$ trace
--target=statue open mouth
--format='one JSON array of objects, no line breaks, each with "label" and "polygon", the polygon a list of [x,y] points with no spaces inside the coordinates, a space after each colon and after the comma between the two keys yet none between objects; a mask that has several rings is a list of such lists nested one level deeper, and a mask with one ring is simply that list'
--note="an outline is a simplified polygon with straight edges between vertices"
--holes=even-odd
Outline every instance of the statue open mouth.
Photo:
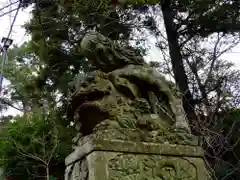
[{"label": "statue open mouth", "polygon": [[78,105],[74,107],[77,109],[76,110],[75,113],[74,120],[80,122],[81,124],[81,132],[85,135],[91,134],[94,127],[100,122],[108,118],[109,114],[106,108],[100,103],[106,94],[107,93],[99,90],[94,90],[90,92],[79,92],[75,95],[74,100],[74,104]]}]

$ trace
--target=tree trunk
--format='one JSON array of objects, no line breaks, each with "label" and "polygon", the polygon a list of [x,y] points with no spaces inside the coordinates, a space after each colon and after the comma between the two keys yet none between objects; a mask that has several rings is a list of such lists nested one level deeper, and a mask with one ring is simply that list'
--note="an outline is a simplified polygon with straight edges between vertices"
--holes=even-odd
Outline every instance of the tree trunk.
[{"label": "tree trunk", "polygon": [[181,93],[184,95],[183,98],[183,103],[184,109],[186,113],[190,124],[191,124],[197,120],[197,117],[194,108],[193,100],[192,95],[189,89],[187,76],[184,68],[183,59],[181,53],[180,46],[178,42],[178,33],[176,28],[174,24],[173,11],[171,7],[171,5],[173,2],[173,0],[165,0],[161,1],[161,8],[162,10],[165,27],[168,40],[169,50],[174,76],[176,83],[179,88]]},{"label": "tree trunk", "polygon": [[27,100],[23,99],[25,100],[22,100],[22,104],[24,113],[26,113],[30,111],[30,108],[28,104]]},{"label": "tree trunk", "polygon": [[50,179],[49,170],[49,166],[47,164],[46,169],[46,180],[49,180]]}]

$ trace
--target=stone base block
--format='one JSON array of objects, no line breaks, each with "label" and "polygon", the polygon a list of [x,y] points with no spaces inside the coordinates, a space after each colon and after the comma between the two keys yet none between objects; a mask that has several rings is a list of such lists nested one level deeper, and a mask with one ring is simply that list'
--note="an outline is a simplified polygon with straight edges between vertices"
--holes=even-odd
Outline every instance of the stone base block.
[{"label": "stone base block", "polygon": [[101,140],[93,139],[82,146],[78,148],[64,160],[66,164],[65,180],[208,180],[205,167],[203,159],[203,152],[201,148],[196,146],[188,146],[178,145],[162,144],[138,142],[131,142],[116,140]]}]

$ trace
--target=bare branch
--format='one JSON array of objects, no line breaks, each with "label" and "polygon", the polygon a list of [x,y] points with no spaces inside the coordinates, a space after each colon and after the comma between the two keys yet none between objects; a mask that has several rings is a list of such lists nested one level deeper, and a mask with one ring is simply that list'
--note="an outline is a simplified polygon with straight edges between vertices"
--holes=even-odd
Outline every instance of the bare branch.
[{"label": "bare branch", "polygon": [[1,98],[1,101],[5,104],[19,111],[24,112],[24,110],[15,106],[14,105],[3,98]]}]

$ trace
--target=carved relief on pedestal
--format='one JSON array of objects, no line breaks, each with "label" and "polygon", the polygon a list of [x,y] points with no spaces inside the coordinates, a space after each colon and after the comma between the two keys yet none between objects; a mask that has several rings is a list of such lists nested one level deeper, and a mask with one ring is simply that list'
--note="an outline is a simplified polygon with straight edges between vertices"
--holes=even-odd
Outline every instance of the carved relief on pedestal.
[{"label": "carved relief on pedestal", "polygon": [[65,176],[65,180],[87,180],[88,178],[88,168],[87,161],[85,158],[80,161],[78,161],[70,165],[66,168]]},{"label": "carved relief on pedestal", "polygon": [[156,155],[132,155],[122,154],[116,156],[108,162],[108,180],[181,180],[199,180],[197,177],[197,170],[194,164],[187,159],[180,157],[168,157]]}]

